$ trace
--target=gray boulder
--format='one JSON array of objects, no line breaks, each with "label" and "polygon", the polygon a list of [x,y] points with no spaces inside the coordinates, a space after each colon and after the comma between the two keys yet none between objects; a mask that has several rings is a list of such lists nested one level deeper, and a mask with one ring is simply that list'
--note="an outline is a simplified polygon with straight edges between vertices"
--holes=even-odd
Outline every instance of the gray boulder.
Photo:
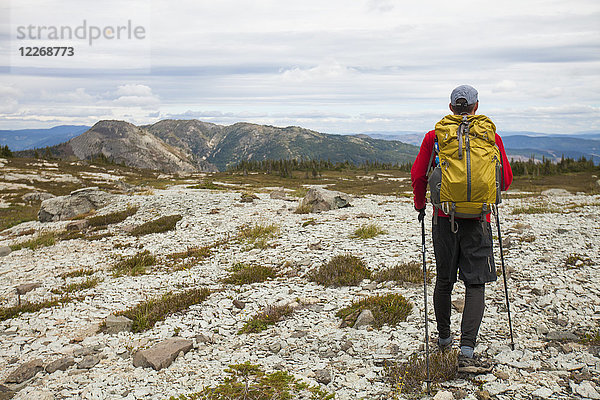
[{"label": "gray boulder", "polygon": [[11,249],[9,246],[0,246],[0,257],[6,256],[6,255],[10,254],[12,250]]},{"label": "gray boulder", "polygon": [[72,191],[69,195],[57,197],[45,200],[42,202],[38,216],[39,222],[49,222],[54,221],[67,220],[79,215],[90,212],[92,210],[101,208],[107,205],[114,197],[114,195],[100,190],[96,187],[90,187]]},{"label": "gray boulder", "polygon": [[372,325],[375,320],[371,310],[366,309],[361,312],[356,320],[355,324],[353,326],[355,329],[363,327],[363,326],[367,326]]},{"label": "gray boulder", "polygon": [[77,368],[82,369],[90,369],[96,365],[100,362],[100,357],[97,355],[87,355],[77,364]]},{"label": "gray boulder", "polygon": [[64,371],[71,366],[75,364],[73,357],[70,357],[66,356],[49,363],[50,364],[46,365],[45,369],[47,373],[51,374],[58,370]]},{"label": "gray boulder", "polygon": [[300,202],[300,207],[310,207],[311,212],[318,212],[351,206],[350,201],[350,196],[344,193],[336,191],[333,191],[321,188],[310,188],[303,199]]},{"label": "gray boulder", "polygon": [[52,198],[56,197],[55,196],[49,193],[45,192],[30,192],[22,196],[22,199],[26,202],[43,201]]},{"label": "gray boulder", "polygon": [[134,367],[151,367],[158,371],[171,365],[171,364],[181,352],[186,353],[193,347],[193,342],[189,340],[177,338],[171,338],[159,343],[151,348],[139,351],[134,354],[133,363]]},{"label": "gray boulder", "polygon": [[105,332],[111,334],[115,334],[122,331],[130,331],[132,326],[133,321],[124,316],[109,315],[105,320],[105,327],[106,325]]},{"label": "gray boulder", "polygon": [[288,195],[283,188],[281,188],[271,192],[270,195],[269,195],[271,199],[275,199],[289,201],[295,201],[296,199],[292,197],[288,196]]},{"label": "gray boulder", "polygon": [[23,295],[37,288],[41,287],[41,283],[27,283],[16,286],[16,290],[18,295]]},{"label": "gray boulder", "polygon": [[39,372],[43,370],[43,361],[40,359],[35,359],[21,365],[15,370],[6,378],[5,383],[12,383],[19,384],[28,380],[32,378]]}]

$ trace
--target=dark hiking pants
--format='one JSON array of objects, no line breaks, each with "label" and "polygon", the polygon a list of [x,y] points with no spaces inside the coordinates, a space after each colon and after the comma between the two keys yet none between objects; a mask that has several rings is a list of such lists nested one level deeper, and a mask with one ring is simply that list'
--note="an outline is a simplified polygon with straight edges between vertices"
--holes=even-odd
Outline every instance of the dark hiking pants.
[{"label": "dark hiking pants", "polygon": [[457,275],[465,283],[466,293],[461,325],[461,338],[460,345],[474,347],[484,311],[485,283],[497,280],[493,256],[491,226],[488,222],[482,223],[476,219],[455,219],[459,229],[455,234],[451,230],[449,218],[437,217],[437,223],[433,224],[432,231],[437,273],[433,299],[439,337],[446,338],[450,336],[451,295],[454,284],[457,280]]}]

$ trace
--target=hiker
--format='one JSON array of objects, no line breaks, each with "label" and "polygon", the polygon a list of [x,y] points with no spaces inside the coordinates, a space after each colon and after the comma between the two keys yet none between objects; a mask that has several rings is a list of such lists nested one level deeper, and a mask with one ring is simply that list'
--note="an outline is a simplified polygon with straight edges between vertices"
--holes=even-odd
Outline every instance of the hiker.
[{"label": "hiker", "polygon": [[[477,90],[469,85],[462,85],[452,90],[449,107],[453,114],[445,117],[437,124],[435,129],[426,133],[411,171],[415,208],[419,213],[419,222],[425,217],[427,183],[429,179],[433,206],[432,233],[437,273],[433,297],[438,333],[437,346],[442,350],[451,348],[453,340],[450,327],[451,293],[458,276],[464,282],[466,291],[461,327],[459,362],[463,365],[475,362],[474,353],[477,336],[484,312],[485,284],[497,280],[493,254],[490,212],[499,201],[499,190],[507,190],[512,181],[512,172],[500,136],[495,133],[495,125],[485,116],[476,114],[479,104]],[[490,190],[486,189],[491,200],[477,203],[474,211],[460,206],[473,207],[475,203],[460,203],[466,199],[451,200],[448,196],[458,196],[477,191],[480,185],[494,185]],[[436,165],[439,175],[449,174],[448,169],[455,168],[453,176],[443,178],[432,186]],[[491,165],[489,161],[483,162],[477,159],[485,148],[483,154],[497,164],[497,174],[491,167],[486,169],[484,164]],[[451,162],[450,158],[460,158],[456,167],[447,168]],[[452,151],[444,150],[444,146],[454,146]],[[492,178],[492,183],[478,182]],[[501,184],[496,182],[501,176]],[[496,175],[488,178],[491,173]],[[449,138],[454,138],[453,144]]]}]

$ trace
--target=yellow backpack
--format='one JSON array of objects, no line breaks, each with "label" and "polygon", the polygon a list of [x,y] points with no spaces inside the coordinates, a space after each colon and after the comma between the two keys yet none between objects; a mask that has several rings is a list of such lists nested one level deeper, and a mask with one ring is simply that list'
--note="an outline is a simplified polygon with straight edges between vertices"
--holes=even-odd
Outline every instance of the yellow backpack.
[{"label": "yellow backpack", "polygon": [[454,217],[465,218],[474,218],[481,217],[483,223],[485,215],[489,214],[496,205],[500,203],[501,161],[500,153],[495,141],[496,128],[493,122],[487,117],[483,115],[448,115],[436,124],[435,129],[437,145],[434,149],[439,159],[429,179],[429,183],[432,203],[436,209],[435,216],[438,208],[451,217],[453,231],[455,231]]}]

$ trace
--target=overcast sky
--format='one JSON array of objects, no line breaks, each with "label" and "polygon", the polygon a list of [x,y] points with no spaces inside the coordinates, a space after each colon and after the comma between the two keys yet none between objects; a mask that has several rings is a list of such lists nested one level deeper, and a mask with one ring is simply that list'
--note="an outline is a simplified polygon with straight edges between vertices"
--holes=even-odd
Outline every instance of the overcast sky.
[{"label": "overcast sky", "polygon": [[[245,121],[280,126],[296,125],[329,133],[354,133],[368,131],[427,131],[448,112],[449,93],[457,84],[471,84],[479,90],[480,112],[493,118],[500,132],[521,130],[554,133],[600,130],[600,4],[599,0],[541,1],[484,1],[302,0],[202,0],[164,1],[0,0],[0,129],[38,128],[66,124],[93,124],[101,119],[121,119],[142,125],[168,118],[193,118],[223,124]],[[143,27],[143,39],[97,39],[91,46],[88,39],[37,40],[17,37],[19,26],[80,26],[84,22],[102,28],[130,24]],[[72,57],[27,57],[19,55],[19,46],[72,46],[76,54]]]}]

